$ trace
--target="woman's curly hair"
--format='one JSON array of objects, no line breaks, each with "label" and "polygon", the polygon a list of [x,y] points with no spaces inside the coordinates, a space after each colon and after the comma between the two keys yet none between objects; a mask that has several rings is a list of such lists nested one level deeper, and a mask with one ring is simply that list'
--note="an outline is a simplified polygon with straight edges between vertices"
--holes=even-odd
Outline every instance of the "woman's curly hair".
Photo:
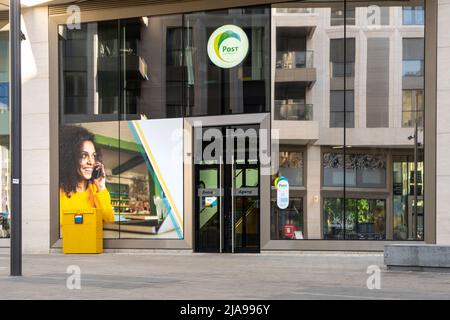
[{"label": "woman's curly hair", "polygon": [[95,143],[95,136],[88,130],[79,126],[68,125],[61,127],[59,137],[60,141],[59,156],[59,166],[60,188],[69,198],[71,193],[75,193],[77,185],[79,181],[79,174],[78,170],[81,156],[81,147],[85,141],[90,141],[94,144],[97,155],[97,159],[101,162],[101,150]]}]

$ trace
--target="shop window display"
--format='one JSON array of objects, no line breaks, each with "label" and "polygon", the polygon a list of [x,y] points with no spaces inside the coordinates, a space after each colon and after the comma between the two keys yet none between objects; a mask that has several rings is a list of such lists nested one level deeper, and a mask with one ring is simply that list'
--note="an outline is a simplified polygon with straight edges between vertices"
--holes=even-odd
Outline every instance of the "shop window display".
[{"label": "shop window display", "polygon": [[323,205],[324,214],[323,229],[324,239],[341,240],[384,240],[386,236],[386,201],[383,199],[355,199],[347,198],[344,211],[344,200],[341,198],[325,198]]},{"label": "shop window display", "polygon": [[[163,120],[145,120],[114,122],[88,123],[87,124],[62,126],[60,136],[61,141],[60,158],[60,215],[67,211],[94,210],[103,217],[104,238],[114,239],[119,238],[183,239],[183,173],[182,160],[174,158],[170,148],[163,147],[171,142],[172,133],[182,129],[182,119],[167,119]],[[116,134],[120,130],[120,140]]]},{"label": "shop window display", "polygon": [[271,240],[301,240],[306,239],[304,224],[303,202],[303,198],[291,198],[287,209],[281,209],[277,207],[276,199],[272,199],[271,212]]},{"label": "shop window display", "polygon": [[303,178],[304,174],[303,169],[304,169],[303,160],[303,152],[287,151],[280,151],[279,168],[279,176],[282,176],[288,179],[290,186],[303,186],[304,182]]}]

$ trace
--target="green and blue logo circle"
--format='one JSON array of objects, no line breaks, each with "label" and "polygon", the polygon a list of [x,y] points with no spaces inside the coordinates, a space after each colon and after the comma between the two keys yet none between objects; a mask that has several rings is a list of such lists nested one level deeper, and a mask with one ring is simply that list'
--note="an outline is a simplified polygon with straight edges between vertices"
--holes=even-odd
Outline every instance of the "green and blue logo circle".
[{"label": "green and blue logo circle", "polygon": [[247,56],[249,48],[249,43],[247,35],[240,27],[233,25],[224,25],[213,32],[209,39],[207,46],[208,55],[211,61],[217,66],[221,68],[231,68],[240,64]]}]

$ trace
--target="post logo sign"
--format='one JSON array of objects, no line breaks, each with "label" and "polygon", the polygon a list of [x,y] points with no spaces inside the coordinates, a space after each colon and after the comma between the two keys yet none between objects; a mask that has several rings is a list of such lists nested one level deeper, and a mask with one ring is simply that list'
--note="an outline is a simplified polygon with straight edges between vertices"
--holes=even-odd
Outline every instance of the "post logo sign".
[{"label": "post logo sign", "polygon": [[249,41],[247,35],[240,27],[233,25],[225,25],[215,30],[210,37],[207,46],[208,55],[211,61],[218,67],[227,69],[239,65],[247,56],[249,49]]},{"label": "post logo sign", "polygon": [[277,206],[281,209],[286,209],[289,205],[289,184],[288,179],[282,176],[275,179],[275,180],[274,184],[277,191]]}]

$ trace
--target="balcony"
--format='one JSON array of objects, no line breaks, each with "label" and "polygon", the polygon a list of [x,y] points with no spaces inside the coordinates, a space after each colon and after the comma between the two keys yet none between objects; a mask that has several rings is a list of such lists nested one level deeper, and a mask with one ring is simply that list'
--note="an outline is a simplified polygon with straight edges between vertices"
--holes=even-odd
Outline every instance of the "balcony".
[{"label": "balcony", "polygon": [[274,111],[273,109],[274,119],[272,123],[272,129],[279,131],[279,138],[281,143],[307,144],[319,140],[319,124],[317,121],[313,121],[313,104],[305,104],[303,100],[296,100],[290,99],[288,100],[275,100]]},{"label": "balcony", "polygon": [[288,100],[275,100],[275,110],[274,114],[275,118],[274,120],[278,120],[301,121],[313,121],[313,104],[306,104],[302,101]]},{"label": "balcony", "polygon": [[285,69],[308,68],[313,68],[314,62],[314,53],[311,49],[306,51],[297,51],[277,52],[276,63],[276,69]]},{"label": "balcony", "polygon": [[316,74],[316,70],[314,67],[314,52],[310,50],[305,51],[297,51],[277,52],[276,57],[276,65],[275,82],[305,82],[308,86],[312,86],[315,82],[317,77]]}]

